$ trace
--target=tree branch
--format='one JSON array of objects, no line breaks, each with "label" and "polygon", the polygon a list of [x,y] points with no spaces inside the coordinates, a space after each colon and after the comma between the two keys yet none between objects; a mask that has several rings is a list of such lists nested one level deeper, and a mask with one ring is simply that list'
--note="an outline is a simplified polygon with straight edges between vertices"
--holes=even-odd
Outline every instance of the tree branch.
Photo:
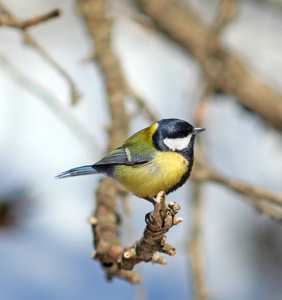
[{"label": "tree branch", "polygon": [[180,210],[180,206],[175,202],[169,202],[167,207],[165,203],[165,193],[160,191],[156,198],[156,204],[153,211],[150,213],[147,225],[144,231],[142,238],[135,243],[130,247],[124,249],[122,256],[118,260],[120,267],[127,270],[131,270],[137,263],[150,261],[154,263],[162,264],[166,264],[166,260],[157,253],[158,252],[164,253],[173,256],[176,254],[176,249],[166,242],[166,234],[172,226],[182,222],[182,218],[177,218],[176,215]]},{"label": "tree branch", "polygon": [[79,140],[88,148],[93,148],[98,149],[99,145],[92,134],[88,130],[69,112],[68,108],[62,105],[60,100],[58,100],[54,94],[46,88],[35,81],[29,78],[23,74],[9,61],[0,53],[0,61],[1,67],[6,69],[10,74],[13,79],[20,85],[35,96],[43,101],[51,111],[61,119],[64,124],[70,129],[72,133],[76,135]]},{"label": "tree branch", "polygon": [[101,263],[103,268],[107,271],[107,278],[111,279],[115,276],[125,279],[133,283],[138,283],[140,280],[139,276],[132,270],[137,263],[144,262],[150,262],[166,265],[166,260],[157,253],[159,252],[174,256],[177,250],[166,242],[166,234],[170,228],[182,222],[182,218],[177,218],[176,215],[180,210],[180,206],[175,202],[171,202],[166,206],[165,201],[166,197],[164,192],[160,192],[156,198],[156,204],[153,211],[149,214],[148,222],[142,237],[135,243],[132,246],[122,249],[116,234],[118,224],[116,216],[113,219],[112,211],[114,210],[112,198],[115,197],[115,192],[108,178],[101,183],[97,192],[97,199],[104,199],[103,206],[103,210],[97,210],[95,215],[90,218],[95,235],[95,242],[97,247],[92,256]]},{"label": "tree branch", "polygon": [[144,112],[147,117],[150,121],[150,122],[154,123],[158,121],[158,120],[155,115],[151,110],[143,98],[142,98],[131,88],[129,86],[127,91],[130,96],[132,96],[136,103],[138,104],[140,112]]},{"label": "tree branch", "polygon": [[6,26],[18,28],[23,29],[34,26],[53,18],[57,17],[61,15],[61,10],[59,9],[53,9],[53,10],[49,12],[39,16],[34,17],[25,21],[19,22],[15,21],[15,19],[8,15],[8,16],[5,14],[0,14],[0,26]]},{"label": "tree branch", "polygon": [[[125,111],[124,102],[126,94],[124,79],[119,62],[111,47],[111,29],[112,21],[106,17],[106,0],[80,0],[78,8],[85,22],[91,38],[95,45],[95,58],[104,76],[105,84],[107,89],[108,103],[111,116],[111,124],[109,128],[109,136],[108,151],[115,149],[126,139],[129,125],[129,118]],[[101,181],[96,194],[97,203],[96,210],[91,218],[92,222],[92,227],[94,238],[95,255],[92,257],[100,262],[106,273],[109,280],[116,276],[126,279],[131,282],[135,283],[140,281],[139,275],[132,271],[127,271],[120,269],[117,260],[123,251],[120,245],[120,241],[118,235],[118,230],[120,219],[119,213],[116,210],[116,202],[118,194],[118,188],[113,180],[107,178]]]},{"label": "tree branch", "polygon": [[255,112],[277,129],[282,130],[282,96],[276,91],[266,84],[257,79],[253,74],[237,56],[229,50],[227,51],[218,38],[214,41],[214,45],[209,45],[213,49],[213,56],[207,49],[207,44],[210,32],[209,28],[192,10],[189,6],[175,0],[156,0],[152,1],[146,0],[134,0],[165,34],[188,51],[201,65],[207,77],[212,79],[216,76],[216,89],[228,94],[233,94],[237,97],[240,104],[251,111]]},{"label": "tree branch", "polygon": [[95,213],[90,218],[94,239],[95,250],[91,257],[99,262],[106,273],[108,280],[111,280],[115,277],[119,277],[133,283],[137,283],[141,280],[139,276],[135,271],[121,269],[118,262],[124,251],[120,245],[120,241],[118,235],[118,228],[120,224],[120,216],[116,209],[117,187],[114,181],[107,178],[102,180],[96,193],[97,205]]},{"label": "tree branch", "polygon": [[250,199],[252,204],[260,211],[265,215],[276,219],[282,222],[282,196],[259,187],[253,185],[247,184],[231,179],[229,179],[212,170],[209,166],[204,163],[200,161],[197,161],[198,168],[195,169],[192,175],[192,179],[203,181],[209,181],[213,182],[218,183]]},{"label": "tree branch", "polygon": [[[202,214],[203,212],[203,200],[201,196],[203,188],[203,181],[195,181],[193,187],[193,193],[191,213],[192,215],[192,223],[191,234],[189,238],[188,246],[190,257],[191,268],[193,276],[195,299],[198,300],[207,300],[208,298],[207,287],[205,275],[205,263],[203,247],[201,241],[203,222]],[[219,53],[215,52],[213,47],[212,47],[219,38],[219,36],[233,18],[236,11],[237,0],[222,0],[217,14],[209,32],[208,41],[206,45],[206,51],[207,55],[216,57]],[[221,69],[219,67],[213,77],[205,76],[205,87],[201,98],[197,105],[195,112],[195,119],[196,127],[205,127],[205,123],[207,115],[206,103],[211,99],[210,96],[214,93],[217,88],[217,83],[220,78]],[[202,141],[202,136],[200,135],[197,139],[196,143],[197,151],[197,157],[204,161],[205,157],[204,149]],[[220,55],[218,58],[220,61]]]},{"label": "tree branch", "polygon": [[[34,48],[41,56],[44,59],[57,70],[64,79],[66,80],[70,87],[71,93],[71,100],[72,104],[76,104],[80,98],[80,93],[77,88],[74,81],[61,65],[53,59],[45,49],[27,32],[27,27],[22,28],[19,26],[15,26],[20,29],[23,34],[24,40],[26,44]],[[6,15],[8,22],[16,24],[21,24],[21,23],[15,15],[1,2],[0,3],[0,10]]]}]

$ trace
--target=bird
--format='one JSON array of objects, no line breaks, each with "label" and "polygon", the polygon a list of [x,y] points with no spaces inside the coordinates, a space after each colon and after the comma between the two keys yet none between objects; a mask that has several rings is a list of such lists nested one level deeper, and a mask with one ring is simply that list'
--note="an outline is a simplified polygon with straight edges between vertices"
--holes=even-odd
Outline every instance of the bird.
[{"label": "bird", "polygon": [[130,137],[119,147],[109,153],[100,160],[92,165],[82,166],[70,169],[61,173],[56,176],[57,179],[90,174],[103,174],[115,180],[127,190],[136,196],[155,204],[154,199],[159,192],[163,191],[167,194],[175,191],[183,185],[188,179],[192,170],[194,161],[194,149],[195,135],[205,130],[205,128],[196,128],[189,123],[183,120],[174,118],[160,120],[148,127],[135,133]]}]

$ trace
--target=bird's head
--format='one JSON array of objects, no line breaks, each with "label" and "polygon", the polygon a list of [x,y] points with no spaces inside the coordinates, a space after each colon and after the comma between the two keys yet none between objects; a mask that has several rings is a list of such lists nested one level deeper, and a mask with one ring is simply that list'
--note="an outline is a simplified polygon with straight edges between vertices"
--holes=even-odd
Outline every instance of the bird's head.
[{"label": "bird's head", "polygon": [[168,151],[181,152],[193,147],[196,134],[205,130],[204,128],[196,128],[187,122],[183,120],[177,119],[162,119],[156,123],[157,125],[156,131],[153,135],[153,141],[156,148],[161,151]]}]

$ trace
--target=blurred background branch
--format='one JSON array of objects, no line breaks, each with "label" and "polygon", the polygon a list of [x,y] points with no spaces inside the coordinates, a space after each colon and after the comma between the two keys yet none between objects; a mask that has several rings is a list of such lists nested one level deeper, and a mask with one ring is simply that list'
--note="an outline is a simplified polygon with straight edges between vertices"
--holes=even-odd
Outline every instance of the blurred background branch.
[{"label": "blurred background branch", "polygon": [[94,145],[96,149],[99,149],[99,144],[95,140],[92,134],[85,128],[83,126],[68,110],[69,109],[62,105],[60,100],[56,99],[52,92],[48,90],[44,87],[38,83],[30,79],[24,75],[10,62],[6,58],[0,54],[0,62],[7,71],[18,84],[26,89],[38,98],[42,100],[59,118],[77,137],[86,147],[90,148]]},{"label": "blurred background branch", "polygon": [[[153,1],[141,0],[134,0],[141,7],[145,14],[150,17],[163,33],[185,49],[198,61],[209,80],[217,82],[216,91],[229,94],[234,94],[242,106],[259,115],[270,124],[280,130],[282,130],[282,95],[265,83],[258,79],[234,53],[230,49],[226,50],[219,39],[214,39],[214,43],[207,48],[207,44],[210,40],[210,29],[194,12],[192,8],[188,4],[184,4],[176,0],[157,0]],[[221,12],[229,18],[228,14],[232,14],[233,7],[237,1],[231,1],[224,5]],[[220,31],[221,25],[219,26],[215,23],[216,31]],[[218,21],[224,25],[225,19],[223,22]],[[206,50],[213,49],[213,52]]]},{"label": "blurred background branch", "polygon": [[226,178],[226,176],[220,175],[203,163],[198,161],[199,169],[193,173],[192,177],[198,181],[209,181],[221,184],[221,185],[239,193],[251,200],[252,204],[256,207],[265,215],[273,218],[278,220],[282,220],[282,196],[277,194],[273,192],[268,191],[262,188],[247,184],[234,180]]},{"label": "blurred background branch", "polygon": [[[193,183],[192,212],[192,225],[191,234],[189,240],[188,247],[190,258],[191,269],[193,273],[193,277],[195,296],[195,300],[204,300],[208,299],[208,290],[206,282],[205,266],[204,261],[205,261],[202,243],[202,229],[205,224],[203,224],[203,201],[202,197],[203,187],[203,181],[198,180]],[[221,34],[228,24],[233,20],[237,6],[237,0],[223,0],[219,6],[218,12],[215,18],[210,30],[206,47],[207,56],[213,57],[213,56],[220,60],[220,56],[218,52],[214,52],[214,47]],[[220,79],[222,68],[213,70],[215,71],[212,77],[205,75],[203,94],[197,105],[195,112],[195,119],[196,127],[205,127],[207,115],[207,103],[211,97],[217,90],[218,81]],[[197,156],[196,165],[199,160],[204,162],[207,158],[207,153],[202,141],[201,135],[197,140]]]},{"label": "blurred background branch", "polygon": [[[119,62],[111,46],[111,31],[112,21],[106,16],[107,12],[106,7],[108,1],[102,0],[78,0],[79,9],[95,46],[95,60],[98,64],[102,72],[107,90],[107,96],[108,106],[111,116],[111,123],[108,130],[109,136],[108,151],[115,149],[126,139],[129,127],[129,117],[125,111],[124,104],[126,93],[125,86],[125,82]],[[112,180],[108,178],[102,181],[99,186],[96,195],[96,209],[92,217],[95,221],[92,225],[94,239],[95,255],[92,256],[100,262],[106,273],[109,280],[116,276],[126,279],[134,283],[139,282],[139,276],[132,270],[127,271],[120,268],[118,264],[118,258],[123,251],[120,242],[118,235],[118,230],[120,223],[120,219],[116,201],[118,194],[117,184]]]},{"label": "blurred background branch", "polygon": [[[75,83],[71,77],[59,63],[54,59],[51,56],[26,30],[30,26],[14,26],[21,30],[23,34],[24,42],[28,45],[34,48],[41,57],[48,63],[65,79],[68,84],[70,88],[71,96],[71,103],[75,105],[80,98],[80,93],[77,88]],[[17,24],[23,24],[27,25],[31,22],[24,23],[20,22],[13,12],[2,2],[0,2],[0,9],[6,18],[6,22]],[[58,10],[54,10],[52,17],[60,15]],[[35,24],[34,25],[38,25],[38,22]]]},{"label": "blurred background branch", "polygon": [[[4,26],[13,27],[21,29],[26,29],[26,28],[34,26],[38,24],[46,21],[53,18],[57,17],[61,15],[61,11],[59,9],[55,9],[51,11],[42,15],[20,22],[15,21],[15,18],[12,17],[11,14],[0,14],[0,25]],[[8,11],[5,7],[3,10],[3,3],[0,9],[5,11],[7,13]]]}]

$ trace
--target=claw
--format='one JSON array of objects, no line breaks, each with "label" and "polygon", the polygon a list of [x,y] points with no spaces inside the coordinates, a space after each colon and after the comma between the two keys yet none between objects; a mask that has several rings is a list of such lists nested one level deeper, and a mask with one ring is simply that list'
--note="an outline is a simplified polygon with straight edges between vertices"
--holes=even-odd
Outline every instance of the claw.
[{"label": "claw", "polygon": [[152,214],[154,212],[150,212],[146,214],[145,217],[145,223],[148,224],[148,221],[152,222],[153,221]]}]

